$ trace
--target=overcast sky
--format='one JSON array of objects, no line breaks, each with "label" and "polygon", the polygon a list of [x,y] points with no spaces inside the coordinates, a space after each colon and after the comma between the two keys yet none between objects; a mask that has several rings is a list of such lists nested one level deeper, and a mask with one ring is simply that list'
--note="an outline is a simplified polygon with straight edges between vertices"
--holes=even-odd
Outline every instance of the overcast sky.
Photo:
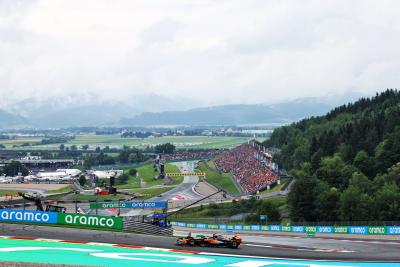
[{"label": "overcast sky", "polygon": [[260,103],[278,99],[317,96],[354,91],[373,93],[381,89],[398,87],[400,79],[400,1],[297,0],[134,0],[119,1],[83,0],[44,0],[32,1],[0,0],[0,105],[5,105],[17,99],[73,95],[94,95],[99,98],[122,100],[136,95],[155,94],[172,97],[197,98],[211,104],[234,103]]}]

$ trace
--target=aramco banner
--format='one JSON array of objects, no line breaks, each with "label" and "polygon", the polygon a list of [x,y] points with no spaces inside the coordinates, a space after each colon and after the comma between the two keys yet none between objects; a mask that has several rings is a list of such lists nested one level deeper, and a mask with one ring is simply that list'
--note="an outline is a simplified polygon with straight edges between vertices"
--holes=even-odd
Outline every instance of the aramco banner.
[{"label": "aramco banner", "polygon": [[97,228],[104,229],[114,229],[121,230],[123,225],[122,218],[116,217],[99,216],[82,214],[74,214],[58,213],[58,224],[65,225],[75,226],[80,227]]},{"label": "aramco banner", "polygon": [[0,210],[0,222],[20,222],[44,224],[56,224],[57,222],[57,213],[53,212],[45,212],[29,210],[11,210],[4,209]]},{"label": "aramco banner", "polygon": [[163,209],[167,207],[167,202],[165,201],[148,201],[144,202],[106,202],[90,203],[90,208],[93,209],[100,209],[119,208],[142,209]]}]

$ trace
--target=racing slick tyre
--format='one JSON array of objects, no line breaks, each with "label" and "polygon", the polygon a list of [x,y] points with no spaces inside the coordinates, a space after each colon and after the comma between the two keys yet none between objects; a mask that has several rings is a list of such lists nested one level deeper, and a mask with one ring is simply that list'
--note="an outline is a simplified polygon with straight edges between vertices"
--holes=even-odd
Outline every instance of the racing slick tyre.
[{"label": "racing slick tyre", "polygon": [[235,240],[231,242],[230,247],[236,249],[238,248],[238,245],[236,241]]}]

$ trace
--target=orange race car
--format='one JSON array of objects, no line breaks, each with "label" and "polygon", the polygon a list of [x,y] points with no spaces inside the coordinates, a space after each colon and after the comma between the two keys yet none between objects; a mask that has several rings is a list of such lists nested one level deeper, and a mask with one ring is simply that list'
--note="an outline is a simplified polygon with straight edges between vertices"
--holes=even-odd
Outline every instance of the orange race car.
[{"label": "orange race car", "polygon": [[179,238],[177,241],[177,245],[198,246],[220,247],[237,248],[238,248],[242,241],[242,239],[236,235],[230,238],[225,237],[221,235],[218,235],[214,234],[214,235],[210,237],[202,235],[197,235],[196,237],[192,237],[190,233],[188,233],[190,234],[186,237]]}]

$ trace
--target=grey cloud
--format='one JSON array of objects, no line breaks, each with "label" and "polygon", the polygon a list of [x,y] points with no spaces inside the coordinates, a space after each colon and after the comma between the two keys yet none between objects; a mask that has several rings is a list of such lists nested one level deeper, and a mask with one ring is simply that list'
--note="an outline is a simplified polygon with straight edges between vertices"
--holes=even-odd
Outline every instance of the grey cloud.
[{"label": "grey cloud", "polygon": [[156,44],[174,42],[176,32],[181,28],[185,26],[184,25],[175,20],[168,18],[158,21],[142,32],[141,36],[142,40],[142,46],[147,47],[145,46]]},{"label": "grey cloud", "polygon": [[[110,5],[108,1],[83,1],[76,5],[67,0],[55,2],[51,0],[25,1],[0,1],[0,100],[1,105],[6,106],[22,99],[33,99],[58,98],[62,100],[78,99],[126,101],[140,95],[159,95],[169,98],[182,98],[201,99],[201,104],[242,103],[258,103],[277,99],[316,96],[346,91],[352,89],[369,93],[388,87],[398,87],[400,76],[396,73],[399,68],[400,21],[396,12],[400,6],[398,1],[382,1],[376,8],[375,1],[297,1],[289,0],[269,1],[259,0],[203,1],[185,1],[184,5],[181,0],[121,1]],[[69,14],[80,14],[73,17]]]}]

